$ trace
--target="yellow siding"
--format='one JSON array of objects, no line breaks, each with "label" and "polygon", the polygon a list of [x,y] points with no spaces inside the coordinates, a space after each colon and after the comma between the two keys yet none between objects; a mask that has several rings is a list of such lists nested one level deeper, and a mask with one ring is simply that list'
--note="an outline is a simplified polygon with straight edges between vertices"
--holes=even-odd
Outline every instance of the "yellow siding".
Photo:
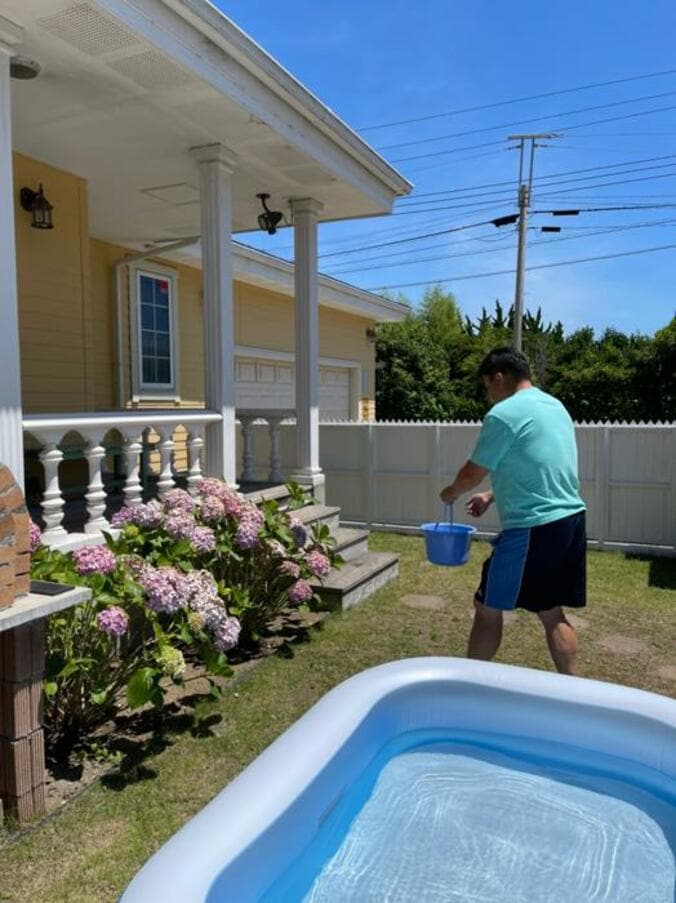
[{"label": "yellow siding", "polygon": [[[86,184],[82,179],[16,153],[14,157],[14,179],[16,202],[16,234],[23,407],[26,412],[85,411],[93,405],[90,382],[92,317],[87,234]],[[53,205],[55,229],[49,230],[31,229],[31,216],[19,206],[18,195],[23,186],[37,189],[39,183],[43,184],[46,196]]]},{"label": "yellow siding", "polygon": [[[130,252],[125,248],[89,238],[85,180],[16,153],[13,165],[17,201],[16,224],[23,404],[26,413],[104,410],[117,407],[116,321],[113,264]],[[235,309],[235,340],[238,345],[290,352],[294,349],[294,300],[288,296],[236,281],[234,287]],[[179,366],[180,406],[197,406],[204,403],[201,270],[157,259],[178,274]],[[374,393],[374,347],[365,334],[374,321],[322,307],[320,311],[320,356],[359,362],[366,374],[366,385],[353,388],[362,401],[360,410],[371,413]],[[36,189],[40,182],[54,208],[54,230],[32,230],[29,215],[18,204],[18,192],[23,185]],[[131,396],[129,334],[126,271],[123,267],[123,355],[126,399]],[[173,406],[173,402],[147,401],[148,406]]]}]

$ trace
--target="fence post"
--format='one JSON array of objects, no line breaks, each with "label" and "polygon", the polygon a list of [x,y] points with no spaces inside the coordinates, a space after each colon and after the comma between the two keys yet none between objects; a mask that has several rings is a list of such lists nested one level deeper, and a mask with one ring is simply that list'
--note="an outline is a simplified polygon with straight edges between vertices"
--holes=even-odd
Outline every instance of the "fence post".
[{"label": "fence post", "polygon": [[440,440],[440,425],[437,423],[432,427],[433,431],[431,438],[432,439],[431,458],[428,474],[429,496],[429,503],[430,507],[429,516],[430,521],[436,519],[440,504],[439,493],[441,489],[440,483],[441,479]]},{"label": "fence post", "polygon": [[604,548],[608,540],[609,534],[610,500],[610,483],[611,479],[610,466],[610,428],[605,425],[601,427],[600,435],[598,439],[597,456],[596,491],[598,513],[597,517],[598,531],[597,542],[600,549]]},{"label": "fence post", "polygon": [[370,530],[374,521],[375,505],[375,460],[374,437],[374,427],[373,423],[369,422],[367,428],[367,465],[365,469],[367,476],[367,525]]}]

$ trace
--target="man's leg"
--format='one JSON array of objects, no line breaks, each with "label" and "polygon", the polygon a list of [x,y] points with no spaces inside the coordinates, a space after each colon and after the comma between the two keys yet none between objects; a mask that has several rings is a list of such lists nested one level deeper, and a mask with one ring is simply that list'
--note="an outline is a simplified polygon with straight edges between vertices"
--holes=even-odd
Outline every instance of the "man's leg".
[{"label": "man's leg", "polygon": [[503,627],[503,614],[501,610],[489,608],[475,598],[475,616],[469,639],[467,658],[490,661],[497,651],[501,643]]},{"label": "man's leg", "polygon": [[561,606],[537,613],[545,629],[550,654],[559,673],[572,675],[576,673],[576,662],[578,651],[578,642],[575,630],[567,620]]}]

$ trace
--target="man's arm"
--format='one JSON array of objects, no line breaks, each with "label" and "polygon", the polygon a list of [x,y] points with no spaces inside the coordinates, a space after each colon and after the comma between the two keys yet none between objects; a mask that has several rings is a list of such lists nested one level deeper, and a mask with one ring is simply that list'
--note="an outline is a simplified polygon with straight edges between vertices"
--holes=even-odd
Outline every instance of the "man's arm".
[{"label": "man's arm", "polygon": [[446,487],[441,493],[441,500],[446,504],[451,504],[457,500],[460,496],[469,492],[480,484],[489,474],[488,470],[469,460],[460,468],[453,483]]}]

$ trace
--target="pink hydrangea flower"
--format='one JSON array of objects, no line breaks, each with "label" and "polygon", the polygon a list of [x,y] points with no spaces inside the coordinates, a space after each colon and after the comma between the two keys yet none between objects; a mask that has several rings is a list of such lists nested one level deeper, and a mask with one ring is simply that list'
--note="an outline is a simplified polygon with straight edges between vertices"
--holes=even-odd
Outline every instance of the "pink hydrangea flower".
[{"label": "pink hydrangea flower", "polygon": [[42,532],[36,523],[31,520],[29,526],[30,548],[31,553],[35,552],[41,544]]},{"label": "pink hydrangea flower", "polygon": [[320,578],[326,577],[330,571],[330,561],[324,554],[317,550],[315,550],[308,553],[306,557],[306,562],[311,573]]},{"label": "pink hydrangea flower", "polygon": [[104,546],[88,546],[73,552],[73,559],[77,573],[83,576],[90,575],[98,573],[106,575],[112,573],[115,569],[117,562],[115,555],[111,550]]},{"label": "pink hydrangea flower", "polygon": [[117,606],[113,606],[98,613],[96,619],[97,627],[103,632],[114,637],[121,637],[127,632],[129,621],[126,612],[121,608]]},{"label": "pink hydrangea flower", "polygon": [[314,594],[312,588],[308,582],[302,579],[296,581],[289,590],[289,600],[293,603],[299,604],[309,602],[312,598]]},{"label": "pink hydrangea flower", "polygon": [[251,549],[260,547],[260,539],[259,534],[264,522],[264,516],[260,510],[254,506],[249,505],[244,512],[235,535],[234,541],[237,546],[242,549]]},{"label": "pink hydrangea flower", "polygon": [[202,519],[208,524],[216,524],[224,518],[226,514],[225,507],[221,499],[214,495],[211,495],[204,498],[201,504],[200,513]]},{"label": "pink hydrangea flower", "polygon": [[111,522],[111,526],[115,528],[122,528],[128,524],[133,522],[134,511],[133,507],[124,506],[112,515]]},{"label": "pink hydrangea flower", "polygon": [[153,500],[148,503],[135,506],[131,509],[131,521],[142,529],[155,529],[161,525],[164,517],[162,505],[157,500]]},{"label": "pink hydrangea flower", "polygon": [[186,576],[174,568],[170,567],[155,568],[147,565],[142,570],[139,580],[147,595],[147,604],[150,609],[159,613],[173,614],[186,605],[192,594],[192,587]]},{"label": "pink hydrangea flower", "polygon": [[216,538],[213,530],[208,527],[198,526],[193,526],[188,535],[191,545],[195,548],[197,552],[206,553],[214,550],[216,546]]},{"label": "pink hydrangea flower", "polygon": [[300,567],[295,561],[285,560],[279,566],[279,573],[285,576],[291,577],[292,579],[297,580],[300,576]]},{"label": "pink hydrangea flower", "polygon": [[168,492],[164,499],[164,506],[168,512],[178,512],[191,513],[195,506],[195,501],[189,493],[181,489],[173,489]]}]

